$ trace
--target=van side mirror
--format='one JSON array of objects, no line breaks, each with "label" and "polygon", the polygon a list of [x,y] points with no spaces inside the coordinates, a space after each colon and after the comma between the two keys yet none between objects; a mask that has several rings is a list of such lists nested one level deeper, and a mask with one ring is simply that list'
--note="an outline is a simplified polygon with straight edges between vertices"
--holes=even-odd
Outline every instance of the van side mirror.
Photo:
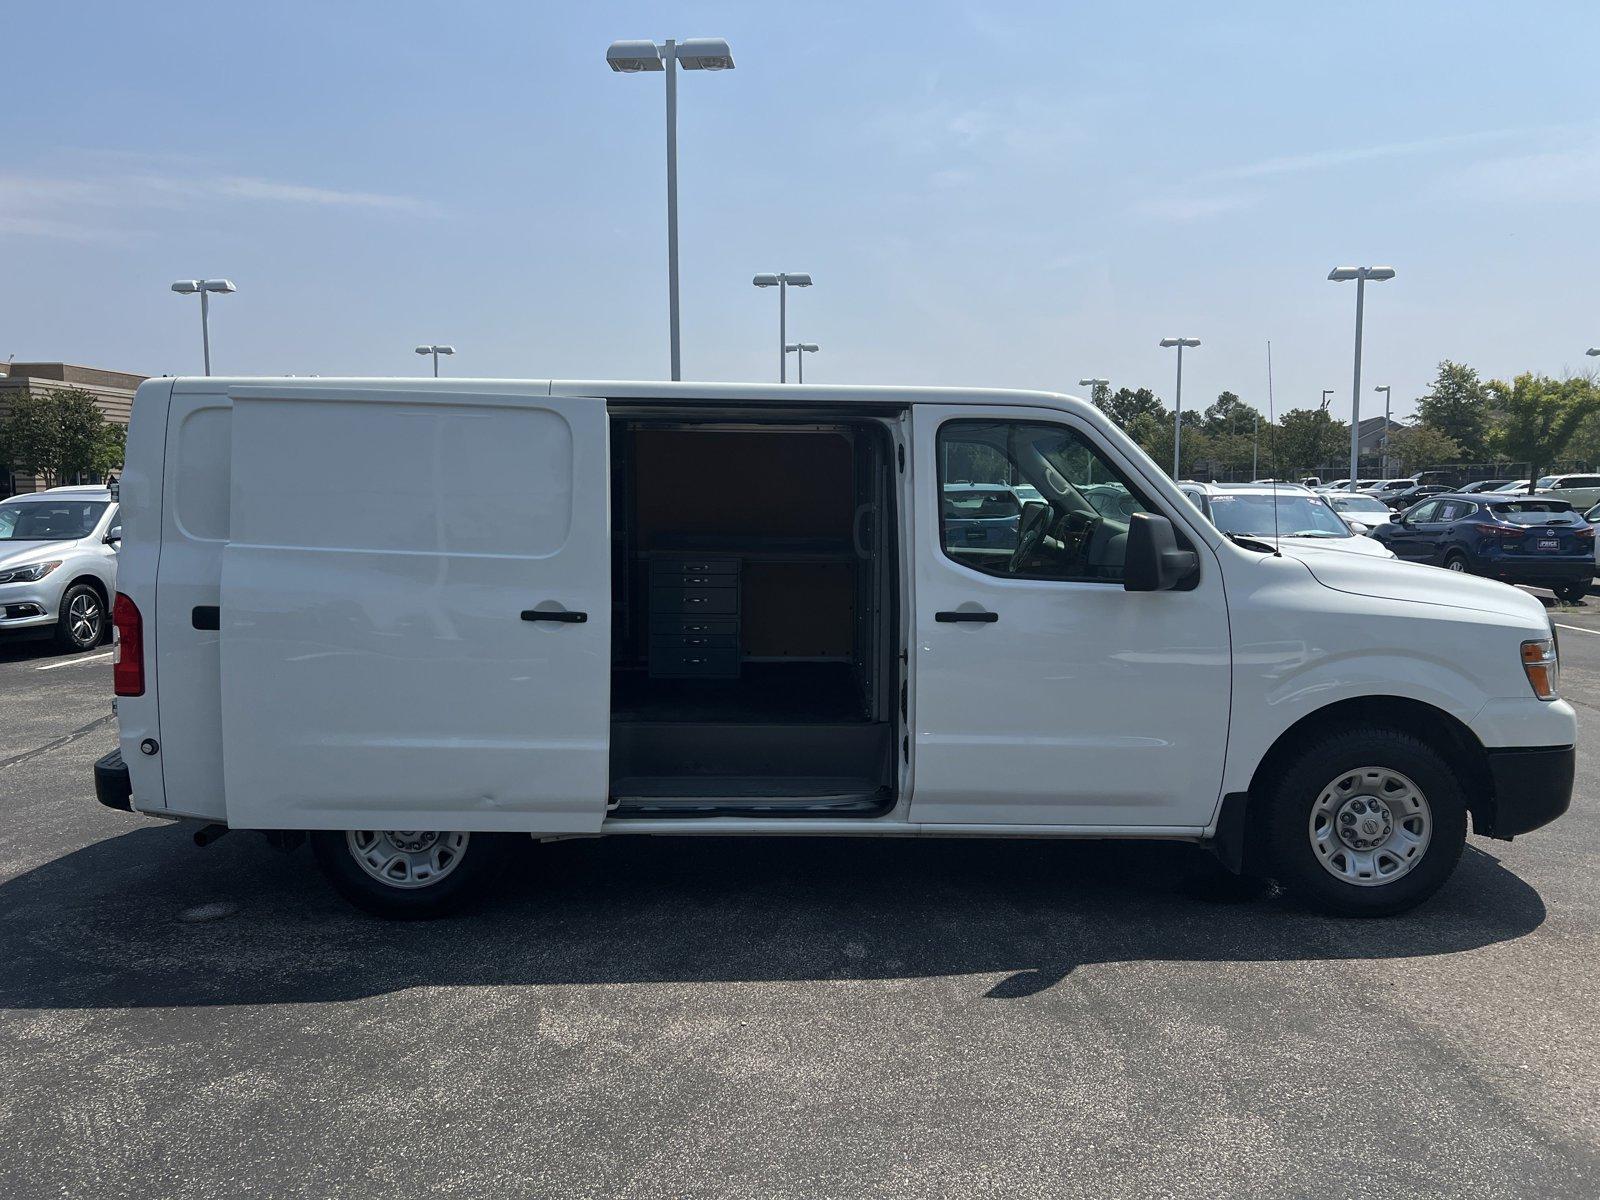
[{"label": "van side mirror", "polygon": [[1129,518],[1123,587],[1128,591],[1151,591],[1170,590],[1185,581],[1198,567],[1198,558],[1194,551],[1179,548],[1171,521],[1166,517],[1148,513],[1135,513]]},{"label": "van side mirror", "polygon": [[103,538],[104,544],[119,544],[122,539],[122,534],[120,525],[112,527]]}]

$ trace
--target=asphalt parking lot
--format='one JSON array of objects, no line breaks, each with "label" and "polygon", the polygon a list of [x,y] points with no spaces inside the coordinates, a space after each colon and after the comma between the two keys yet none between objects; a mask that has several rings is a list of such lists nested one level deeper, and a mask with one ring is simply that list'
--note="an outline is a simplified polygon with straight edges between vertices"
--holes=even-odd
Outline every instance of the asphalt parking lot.
[{"label": "asphalt parking lot", "polygon": [[[1315,917],[1277,894],[1239,895],[1199,851],[1183,846],[1022,842],[604,840],[531,847],[490,905],[451,921],[395,926],[355,914],[321,880],[304,849],[285,855],[242,833],[198,850],[185,829],[103,809],[93,801],[90,764],[111,745],[109,654],[66,659],[39,645],[0,645],[0,1196],[457,1195],[659,1196],[1595,1196],[1600,1190],[1600,780],[1593,751],[1581,754],[1575,807],[1558,825],[1509,844],[1474,838],[1454,880],[1425,908],[1395,921],[1355,922]],[[1591,742],[1600,734],[1600,600],[1561,610],[1565,687]]]}]

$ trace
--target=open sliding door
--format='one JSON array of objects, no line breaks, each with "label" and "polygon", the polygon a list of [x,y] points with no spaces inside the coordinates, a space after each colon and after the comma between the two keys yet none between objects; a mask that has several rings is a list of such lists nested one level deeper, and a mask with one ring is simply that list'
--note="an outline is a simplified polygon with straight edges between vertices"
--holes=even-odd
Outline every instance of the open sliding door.
[{"label": "open sliding door", "polygon": [[604,400],[398,386],[393,390],[243,386],[232,390],[231,538],[223,553],[221,605],[222,712],[228,821],[242,828],[423,829],[557,833],[596,831],[605,816],[609,732],[610,585],[607,420]]}]

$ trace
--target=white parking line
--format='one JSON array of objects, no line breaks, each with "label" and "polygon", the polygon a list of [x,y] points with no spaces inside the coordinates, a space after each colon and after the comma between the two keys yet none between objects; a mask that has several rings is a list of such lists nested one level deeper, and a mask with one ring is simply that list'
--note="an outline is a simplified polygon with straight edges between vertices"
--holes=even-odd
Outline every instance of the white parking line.
[{"label": "white parking line", "polygon": [[81,664],[106,660],[112,657],[113,651],[107,651],[103,653],[84,657],[76,657],[53,663],[38,666],[33,669],[43,671]]},{"label": "white parking line", "polygon": [[1568,625],[1563,623],[1554,623],[1558,628],[1571,630],[1600,636],[1600,630],[1593,629]]}]

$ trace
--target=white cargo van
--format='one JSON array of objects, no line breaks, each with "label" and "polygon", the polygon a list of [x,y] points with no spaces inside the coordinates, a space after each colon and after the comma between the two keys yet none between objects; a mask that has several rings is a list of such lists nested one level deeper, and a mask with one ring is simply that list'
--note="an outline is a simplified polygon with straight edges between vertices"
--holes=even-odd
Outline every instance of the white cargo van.
[{"label": "white cargo van", "polygon": [[[360,905],[397,916],[439,912],[479,889],[503,863],[511,835],[909,835],[1180,839],[1210,845],[1230,867],[1273,875],[1324,909],[1393,914],[1429,896],[1452,872],[1468,829],[1504,839],[1553,821],[1570,803],[1575,714],[1559,697],[1554,629],[1537,600],[1508,586],[1425,567],[1220,534],[1145,455],[1088,403],[1055,394],[965,390],[633,383],[213,378],[147,381],[136,395],[121,487],[123,540],[117,601],[120,749],[97,765],[97,794],[110,806],[201,823],[197,841],[246,828],[288,847],[307,837],[337,887]],[[954,484],[1002,486],[1025,498],[1004,537],[979,529],[948,502]]]}]

